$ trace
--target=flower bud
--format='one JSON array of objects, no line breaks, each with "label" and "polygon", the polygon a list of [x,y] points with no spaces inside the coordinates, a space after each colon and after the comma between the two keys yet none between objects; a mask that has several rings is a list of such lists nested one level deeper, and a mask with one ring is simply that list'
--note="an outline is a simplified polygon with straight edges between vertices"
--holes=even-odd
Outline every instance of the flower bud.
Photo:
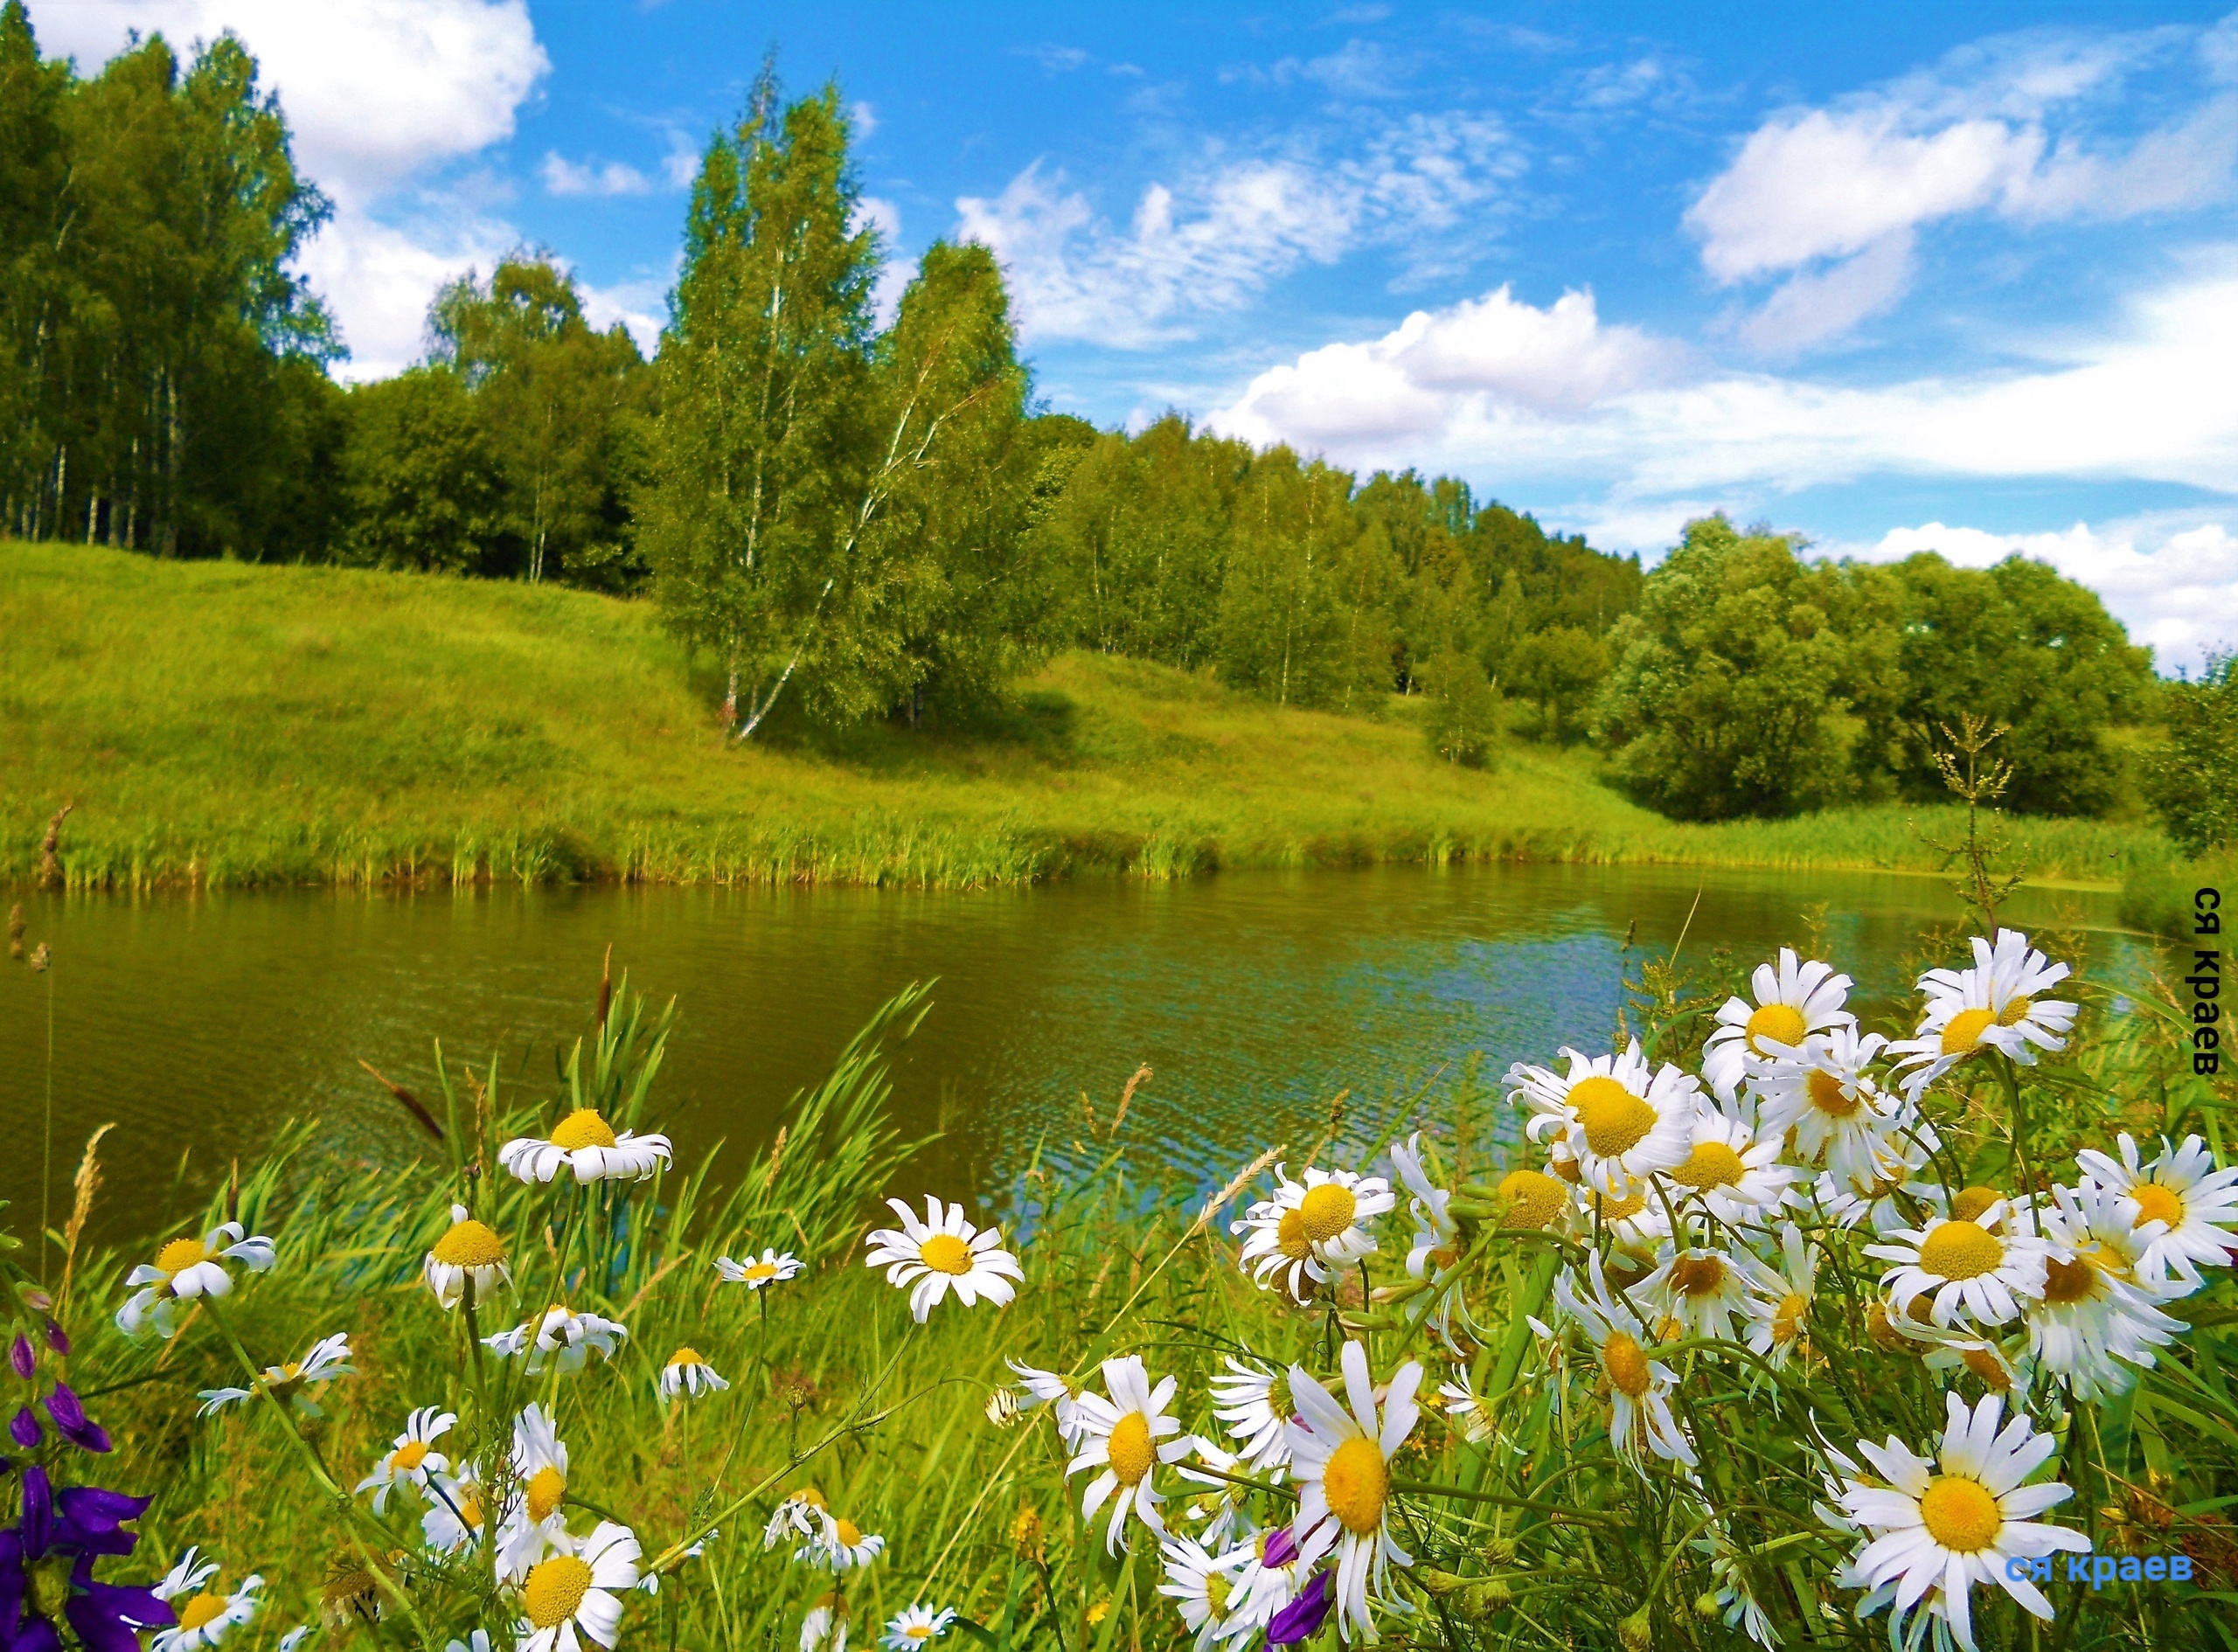
[{"label": "flower bud", "polygon": [[1651,1652],[1653,1639],[1647,1603],[1644,1603],[1635,1613],[1622,1620],[1617,1626],[1619,1641],[1625,1652]]},{"label": "flower bud", "polygon": [[28,1337],[19,1333],[15,1337],[10,1349],[10,1363],[19,1378],[28,1381],[33,1377],[36,1367],[36,1352]]}]

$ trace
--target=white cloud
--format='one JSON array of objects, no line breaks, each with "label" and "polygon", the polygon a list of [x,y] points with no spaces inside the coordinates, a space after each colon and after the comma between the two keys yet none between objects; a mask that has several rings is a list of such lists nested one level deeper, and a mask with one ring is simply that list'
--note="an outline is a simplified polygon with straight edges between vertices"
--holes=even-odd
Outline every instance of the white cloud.
[{"label": "white cloud", "polygon": [[2238,246],[2194,256],[2184,277],[2142,297],[2090,338],[2041,340],[2034,361],[2017,367],[1859,387],[1767,373],[1709,370],[1665,339],[1602,322],[1588,295],[1573,293],[1546,310],[1519,303],[1507,292],[1414,316],[1380,339],[1328,345],[1261,373],[1211,421],[1261,441],[1286,441],[1352,465],[1426,463],[1512,488],[1573,490],[1604,515],[1666,520],[1680,501],[1721,500],[1748,510],[1804,489],[1892,474],[1927,477],[2154,481],[2238,496]]},{"label": "white cloud", "polygon": [[1705,186],[1684,216],[1711,277],[1726,285],[1793,274],[1741,334],[1782,352],[1832,337],[1896,302],[1908,281],[1912,231],[1962,215],[1990,212],[2012,222],[2110,221],[2207,205],[2228,197],[2238,162],[2238,94],[2210,89],[2173,120],[2117,142],[2096,135],[2102,108],[2120,109],[2123,76],[2188,41],[2210,83],[2220,80],[2222,29],[2207,31],[2162,29],[2098,36],[2037,33],[1992,39],[1950,54],[1939,65],[1825,107],[1781,110],[1748,135],[1727,166]]},{"label": "white cloud", "polygon": [[850,105],[849,113],[854,135],[858,141],[867,141],[875,135],[880,125],[874,106],[867,101],[857,101]]},{"label": "white cloud", "polygon": [[1845,548],[1871,560],[1894,560],[1920,551],[1936,551],[1959,566],[1984,567],[2015,553],[2044,562],[2098,593],[2135,641],[2152,647],[2160,670],[2196,669],[2207,649],[2238,645],[2238,510],[2202,517],[2197,513],[2164,513],[2099,524],[2078,522],[2066,531],[2012,535],[1931,523],[1891,530],[1872,546]]},{"label": "white cloud", "polygon": [[125,46],[128,31],[162,31],[182,52],[230,29],[240,37],[259,61],[265,86],[277,89],[296,139],[297,157],[309,173],[335,195],[370,198],[433,164],[475,153],[512,135],[518,110],[552,65],[535,35],[525,0],[350,0],[349,3],[309,3],[297,0],[34,0],[33,20],[45,50],[75,54],[87,73]]},{"label": "white cloud", "polygon": [[603,331],[619,321],[631,335],[642,353],[650,359],[657,350],[666,307],[666,295],[675,272],[666,278],[646,275],[601,288],[579,281],[585,318],[593,328]]},{"label": "white cloud", "polygon": [[547,191],[554,196],[632,196],[651,193],[656,186],[653,180],[635,168],[617,161],[573,163],[553,151],[547,151],[539,170]]},{"label": "white cloud", "polygon": [[1082,67],[1089,59],[1089,53],[1082,48],[1055,45],[1039,45],[1012,49],[1016,55],[1025,56],[1034,61],[1047,73],[1065,73]]},{"label": "white cloud", "polygon": [[405,190],[433,170],[476,154],[514,135],[518,112],[551,67],[523,0],[351,0],[346,4],[280,0],[34,0],[34,20],[44,50],[73,54],[88,74],[127,45],[128,31],[162,32],[181,52],[232,29],[258,59],[263,87],[277,91],[294,134],[298,164],[335,199],[335,217],[308,246],[301,265],[338,320],[354,354],[346,375],[363,378],[396,371],[420,352],[426,305],[440,285],[474,264],[486,268],[519,238],[510,227],[453,202],[413,198],[406,213],[396,209]]},{"label": "white cloud", "polygon": [[960,198],[957,235],[988,245],[1005,264],[1024,335],[1029,340],[1079,339],[1138,349],[1192,336],[1196,317],[1239,309],[1275,281],[1305,262],[1327,263],[1370,241],[1394,245],[1422,264],[1435,258],[1437,238],[1478,228],[1491,216],[1498,192],[1521,166],[1498,123],[1477,115],[1416,115],[1378,128],[1351,158],[1331,162],[1310,152],[1244,158],[1215,157],[1173,183],[1148,185],[1123,231],[1102,219],[1085,195],[1037,162],[1015,177],[999,197]]}]

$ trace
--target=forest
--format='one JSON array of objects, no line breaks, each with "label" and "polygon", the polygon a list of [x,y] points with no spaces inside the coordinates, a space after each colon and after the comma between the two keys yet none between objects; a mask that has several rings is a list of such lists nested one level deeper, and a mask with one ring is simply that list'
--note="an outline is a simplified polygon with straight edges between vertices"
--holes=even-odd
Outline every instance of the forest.
[{"label": "forest", "polygon": [[1885,566],[1813,559],[1799,537],[1706,517],[1651,573],[1446,477],[1380,471],[1365,478],[1280,446],[1260,452],[1171,413],[1135,431],[1102,430],[1038,399],[997,263],[983,246],[935,241],[883,325],[872,295],[890,250],[861,212],[846,107],[835,85],[789,101],[766,67],[736,122],[711,136],[692,190],[667,326],[650,362],[622,328],[594,329],[564,261],[532,247],[451,282],[429,306],[424,360],[393,378],[344,387],[331,372],[347,343],[293,263],[330,207],[295,163],[285,115],[239,40],[223,34],[187,60],[153,36],[87,79],[41,52],[22,3],[0,16],[0,528],[19,539],[94,543],[166,558],[344,564],[448,577],[566,585],[649,602],[707,668],[709,713],[742,739],[769,721],[970,728],[1041,661],[1076,648],[1199,671],[1277,705],[1385,716],[1394,696],[1425,698],[1427,740],[1440,760],[1476,766],[1504,739],[1594,743],[1633,797],[1682,820],[1763,816],[1931,794],[1941,733],[1963,711],[2008,726],[2012,809],[2044,815],[2105,815],[2137,792],[2115,730],[2161,718],[2162,685],[2095,594],[2037,563],[1961,569],[1930,553]]}]

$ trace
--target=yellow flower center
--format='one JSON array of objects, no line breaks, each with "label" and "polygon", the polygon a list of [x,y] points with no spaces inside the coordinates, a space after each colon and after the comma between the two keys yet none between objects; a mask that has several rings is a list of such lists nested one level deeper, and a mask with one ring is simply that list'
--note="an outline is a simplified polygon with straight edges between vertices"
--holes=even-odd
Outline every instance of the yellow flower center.
[{"label": "yellow flower center", "polygon": [[456,1223],[435,1242],[431,1253],[438,1263],[455,1267],[487,1267],[502,1264],[505,1259],[504,1247],[494,1232],[480,1221],[469,1218]]},{"label": "yellow flower center", "polygon": [[1996,1500],[1979,1482],[1964,1476],[1947,1475],[1936,1477],[1921,1500],[1922,1520],[1933,1537],[1943,1548],[1956,1553],[1973,1553],[1993,1544],[2004,1522]]},{"label": "yellow flower center", "polygon": [[1638,1215],[1646,1209],[1645,1194],[1628,1194],[1616,1198],[1595,1192],[1590,1196],[1595,1211],[1604,1223],[1627,1220]]},{"label": "yellow flower center", "polygon": [[692,1348],[685,1346],[678,1349],[667,1364],[671,1367],[698,1365],[706,1364],[702,1357]]},{"label": "yellow flower center", "polygon": [[1326,1242],[1346,1232],[1353,1223],[1358,1206],[1356,1197],[1347,1189],[1335,1183],[1324,1183],[1307,1191],[1299,1207],[1302,1227],[1308,1239],[1317,1243]]},{"label": "yellow flower center", "polygon": [[1589,1149],[1601,1157],[1616,1157],[1626,1152],[1653,1130],[1658,1120],[1655,1109],[1614,1079],[1596,1076],[1583,1079],[1569,1090],[1567,1100],[1583,1128]]},{"label": "yellow flower center", "polygon": [[390,1466],[393,1471],[399,1473],[408,1473],[420,1469],[428,1454],[430,1448],[427,1442],[413,1440],[396,1448],[390,1458]]},{"label": "yellow flower center", "polygon": [[1994,1353],[1984,1347],[1969,1347],[1961,1351],[1962,1363],[1991,1391],[2002,1392],[2009,1389],[2009,1379],[2005,1368]]},{"label": "yellow flower center", "polygon": [[1296,1414],[1286,1372],[1276,1372],[1270,1380],[1267,1395],[1268,1411],[1277,1419],[1285,1420],[1294,1418]]},{"label": "yellow flower center", "polygon": [[1282,1255],[1293,1261],[1305,1260],[1310,1253],[1310,1243],[1300,1210],[1292,1209],[1283,1211],[1277,1225],[1276,1235],[1277,1248]]},{"label": "yellow flower center", "polygon": [[1329,1509],[1349,1531],[1360,1537],[1378,1531],[1389,1489],[1389,1470],[1376,1443],[1363,1436],[1354,1436],[1340,1443],[1329,1455],[1324,1468],[1324,1492]]},{"label": "yellow flower center", "polygon": [[1776,1309],[1771,1327],[1774,1342],[1783,1346],[1797,1340],[1809,1316],[1810,1304],[1806,1297],[1790,1293],[1782,1300]]},{"label": "yellow flower center", "polygon": [[532,1475],[525,1489],[528,1513],[532,1523],[541,1524],[560,1508],[564,1498],[566,1483],[564,1476],[557,1468],[547,1464]]},{"label": "yellow flower center", "polygon": [[1686,1160],[1669,1173],[1673,1180],[1704,1192],[1723,1186],[1737,1186],[1741,1181],[1747,1169],[1739,1154],[1726,1142],[1708,1141],[1695,1145]]},{"label": "yellow flower center", "polygon": [[1942,1053],[1948,1056],[1970,1055],[1979,1046],[1983,1031],[1998,1022],[1994,1013],[1985,1009],[1969,1009],[1954,1015],[1947,1024],[1941,1040]]},{"label": "yellow flower center", "polygon": [[792,1500],[815,1509],[823,1510],[827,1507],[826,1501],[820,1490],[812,1485],[805,1485],[796,1490],[792,1496]]},{"label": "yellow flower center", "polygon": [[927,1267],[936,1272],[951,1275],[963,1275],[970,1273],[973,1264],[972,1254],[967,1243],[955,1235],[944,1232],[935,1232],[924,1240],[920,1246],[921,1260]]},{"label": "yellow flower center", "polygon": [[201,1628],[223,1614],[227,1605],[227,1599],[220,1593],[198,1593],[188,1600],[177,1611],[177,1628],[182,1632],[189,1632]]},{"label": "yellow flower center", "polygon": [[775,1278],[780,1270],[776,1264],[769,1262],[756,1262],[747,1266],[743,1271],[746,1280],[768,1280]]},{"label": "yellow flower center", "polygon": [[1572,1185],[1580,1185],[1582,1181],[1582,1174],[1580,1167],[1573,1158],[1556,1158],[1550,1160],[1549,1171],[1560,1179]]},{"label": "yellow flower center", "polygon": [[568,1620],[577,1611],[593,1582],[593,1570],[586,1562],[572,1555],[560,1555],[544,1561],[532,1568],[524,1589],[524,1604],[532,1625],[539,1629],[551,1628]]},{"label": "yellow flower center", "polygon": [[1966,1280],[1992,1272],[2003,1261],[2004,1247],[1999,1239],[1971,1221],[1948,1220],[1938,1224],[1926,1237],[1920,1250],[1920,1266],[1925,1273],[1946,1280]]},{"label": "yellow flower center", "polygon": [[1206,1597],[1213,1620],[1218,1621],[1226,1617],[1232,1593],[1231,1579],[1225,1572],[1215,1571],[1206,1573],[1205,1580]]},{"label": "yellow flower center", "polygon": [[850,1549],[856,1547],[861,1543],[863,1535],[858,1526],[849,1519],[842,1517],[836,1520],[834,1524],[836,1539],[840,1546]]},{"label": "yellow flower center", "polygon": [[1972,1185],[1961,1190],[1951,1200],[1950,1215],[1953,1220],[1973,1222],[2005,1197],[1996,1189],[1980,1185]]},{"label": "yellow flower center", "polygon": [[1814,1068],[1806,1077],[1805,1086],[1810,1103],[1819,1112],[1834,1118],[1847,1118],[1856,1114],[1863,1104],[1861,1098],[1850,1093],[1838,1073]]},{"label": "yellow flower center", "polygon": [[617,1145],[616,1135],[595,1108],[576,1108],[553,1131],[550,1140],[553,1145],[572,1151],[588,1147],[612,1148]]},{"label": "yellow flower center", "polygon": [[209,1251],[200,1239],[181,1239],[168,1242],[158,1251],[155,1266],[168,1274],[176,1274],[208,1260]]},{"label": "yellow flower center", "polygon": [[1536,1170],[1520,1170],[1510,1172],[1499,1183],[1496,1192],[1504,1207],[1501,1225],[1515,1227],[1543,1228],[1558,1216],[1568,1201],[1564,1184],[1549,1175]]},{"label": "yellow flower center", "polygon": [[1897,1329],[1885,1303],[1876,1301],[1868,1304],[1866,1315],[1868,1335],[1873,1342],[1886,1351],[1914,1357],[1922,1357],[1923,1350],[1918,1343]]},{"label": "yellow flower center", "polygon": [[2026,996],[2016,996],[2009,1002],[1998,1017],[1998,1024],[2008,1028],[2014,1026],[2026,1017],[2033,1009],[2033,1001]]},{"label": "yellow flower center", "polygon": [[921,1642],[929,1638],[932,1633],[929,1625],[914,1624],[906,1627],[902,1632],[905,1637],[912,1641]]},{"label": "yellow flower center", "polygon": [[1129,1489],[1138,1485],[1149,1473],[1156,1458],[1150,1419],[1140,1411],[1131,1411],[1122,1416],[1113,1426],[1108,1440],[1108,1459],[1121,1483]]},{"label": "yellow flower center", "polygon": [[2045,1295],[2046,1302],[2057,1306],[2070,1305],[2090,1299],[2097,1290],[2097,1271],[2089,1260],[2079,1257],[2075,1260],[2050,1260],[2047,1262]]},{"label": "yellow flower center", "polygon": [[1636,1339],[1623,1330],[1614,1330],[1601,1349],[1601,1362],[1614,1387],[1636,1400],[1647,1393],[1651,1385],[1650,1361]]},{"label": "yellow flower center", "polygon": [[1807,1032],[1804,1019],[1799,1009],[1781,1003],[1760,1006],[1750,1014],[1745,1028],[1746,1039],[1751,1049],[1760,1055],[1769,1054],[1765,1046],[1769,1042],[1792,1047],[1801,1045]]},{"label": "yellow flower center", "polygon": [[483,1508],[478,1494],[469,1491],[462,1491],[457,1499],[457,1514],[462,1524],[468,1527],[478,1529],[482,1525],[483,1518]]},{"label": "yellow flower center", "polygon": [[2172,1232],[2180,1226],[2185,1219],[2185,1204],[2180,1197],[2163,1184],[2148,1182],[2134,1185],[2127,1191],[2139,1207],[2138,1225],[2157,1220],[2165,1222]]},{"label": "yellow flower center", "polygon": [[1673,1261],[1670,1275],[1671,1284],[1675,1291],[1688,1297],[1698,1297],[1714,1295],[1722,1288],[1727,1269],[1722,1259],[1715,1255],[1680,1256]]}]

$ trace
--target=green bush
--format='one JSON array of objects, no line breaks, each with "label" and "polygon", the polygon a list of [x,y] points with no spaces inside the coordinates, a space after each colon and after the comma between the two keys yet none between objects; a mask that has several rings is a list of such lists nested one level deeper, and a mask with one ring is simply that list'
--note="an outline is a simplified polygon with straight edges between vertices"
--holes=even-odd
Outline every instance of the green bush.
[{"label": "green bush", "polygon": [[2238,656],[2211,656],[2199,681],[2176,683],[2165,691],[2169,737],[2167,745],[2145,760],[2142,790],[2170,837],[2195,855],[2238,838],[2238,683],[2233,680]]}]

